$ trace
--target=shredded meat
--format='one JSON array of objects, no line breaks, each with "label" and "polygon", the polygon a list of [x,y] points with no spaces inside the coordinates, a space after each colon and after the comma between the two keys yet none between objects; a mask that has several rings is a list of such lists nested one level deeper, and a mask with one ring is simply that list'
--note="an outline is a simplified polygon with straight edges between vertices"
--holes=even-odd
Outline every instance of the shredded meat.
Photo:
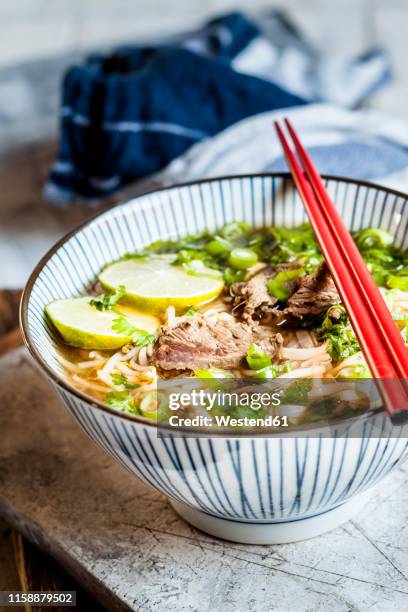
[{"label": "shredded meat", "polygon": [[267,287],[267,283],[271,275],[263,272],[258,274],[246,282],[239,282],[232,285],[230,291],[233,298],[233,312],[241,317],[245,321],[249,322],[261,319],[272,310],[277,301],[268,291]]},{"label": "shredded meat", "polygon": [[192,317],[178,317],[173,325],[162,328],[162,333],[157,340],[153,360],[158,367],[164,370],[189,370],[205,369],[211,367],[219,367],[225,369],[237,368],[241,365],[251,343],[256,343],[272,357],[278,352],[283,340],[281,336],[272,332],[269,328],[265,328],[257,324],[252,326],[245,323],[235,321],[233,317],[215,322],[209,320],[198,314]]},{"label": "shredded meat", "polygon": [[[299,268],[301,265],[295,262],[293,263],[281,264],[272,270],[269,268],[260,272],[247,281],[235,283],[230,287],[230,293],[233,298],[233,313],[239,316],[245,321],[249,323],[261,320],[270,319],[270,315],[274,314],[274,308],[278,300],[269,293],[267,286],[268,281],[282,271]],[[295,290],[297,285],[297,281],[288,283],[291,292]]]},{"label": "shredded meat", "polygon": [[305,276],[299,280],[298,288],[287,301],[287,305],[282,312],[283,317],[289,315],[301,319],[308,315],[318,315],[323,313],[330,307],[340,302],[340,298],[336,288],[324,261],[315,272]]}]

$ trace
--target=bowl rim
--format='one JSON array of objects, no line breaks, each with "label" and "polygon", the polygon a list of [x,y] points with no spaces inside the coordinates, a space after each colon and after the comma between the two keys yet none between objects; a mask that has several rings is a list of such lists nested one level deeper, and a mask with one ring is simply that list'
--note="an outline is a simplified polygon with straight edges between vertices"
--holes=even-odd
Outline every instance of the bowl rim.
[{"label": "bowl rim", "polygon": [[[351,416],[291,427],[289,432],[285,432],[279,427],[267,433],[245,430],[241,432],[219,429],[209,432],[192,428],[182,427],[175,428],[165,423],[160,424],[145,417],[121,412],[77,389],[55,371],[42,356],[36,347],[32,337],[28,321],[28,306],[33,287],[41,271],[55,253],[76,234],[91,224],[97,219],[117,208],[147,195],[180,188],[232,179],[271,178],[280,178],[289,180],[293,182],[290,172],[265,172],[219,176],[193,180],[159,187],[153,187],[136,195],[128,200],[117,202],[107,208],[100,210],[86,220],[76,226],[56,242],[41,258],[32,271],[24,288],[20,302],[19,311],[20,329],[24,344],[36,364],[51,380],[58,387],[62,388],[90,406],[99,409],[112,416],[124,419],[144,426],[169,430],[176,434],[189,433],[190,435],[226,437],[253,437],[290,436],[297,432],[305,432],[358,421],[385,411],[382,407],[356,416]],[[328,174],[323,174],[322,179],[331,180],[371,188],[403,198],[408,200],[408,194],[365,179],[358,179]]]}]

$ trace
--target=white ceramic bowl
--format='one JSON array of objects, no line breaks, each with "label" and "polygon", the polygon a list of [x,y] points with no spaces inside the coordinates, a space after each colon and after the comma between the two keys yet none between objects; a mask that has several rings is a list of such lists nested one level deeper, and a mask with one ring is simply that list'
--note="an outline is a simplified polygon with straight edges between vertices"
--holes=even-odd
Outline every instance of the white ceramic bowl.
[{"label": "white ceramic bowl", "polygon": [[[243,220],[255,227],[273,224],[292,226],[305,220],[305,213],[288,175],[258,175],[208,180],[161,190],[141,196],[100,215],[67,236],[46,255],[33,272],[25,291],[22,304],[22,328],[28,348],[63,399],[65,406],[88,435],[133,474],[168,497],[175,510],[188,521],[203,530],[223,538],[248,543],[280,543],[312,537],[336,526],[348,519],[364,504],[371,488],[392,469],[408,457],[408,444],[404,438],[384,436],[351,437],[348,432],[348,421],[342,421],[331,437],[312,433],[298,437],[196,437],[158,436],[156,426],[143,418],[121,414],[87,396],[68,384],[54,355],[54,336],[43,316],[44,306],[53,299],[75,296],[84,292],[106,263],[153,241],[217,228],[232,220]],[[354,230],[370,225],[392,231],[398,244],[408,248],[408,196],[366,183],[330,178],[325,181],[346,223]],[[382,412],[375,416],[377,428],[388,418]]]}]

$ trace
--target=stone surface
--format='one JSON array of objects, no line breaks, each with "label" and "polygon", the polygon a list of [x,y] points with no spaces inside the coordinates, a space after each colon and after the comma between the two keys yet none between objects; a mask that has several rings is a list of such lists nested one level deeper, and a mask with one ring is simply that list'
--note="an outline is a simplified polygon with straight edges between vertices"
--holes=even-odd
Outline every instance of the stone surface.
[{"label": "stone surface", "polygon": [[146,612],[185,611],[265,612],[351,611],[402,612],[408,608],[408,470],[406,465],[397,470],[377,487],[366,509],[344,526],[316,539],[289,545],[273,546],[246,546],[217,540],[190,527],[176,516],[163,496],[145,486],[124,471],[88,439],[66,412],[54,392],[22,348],[0,361],[0,514],[42,548],[59,559],[79,581],[110,609],[139,610]]}]

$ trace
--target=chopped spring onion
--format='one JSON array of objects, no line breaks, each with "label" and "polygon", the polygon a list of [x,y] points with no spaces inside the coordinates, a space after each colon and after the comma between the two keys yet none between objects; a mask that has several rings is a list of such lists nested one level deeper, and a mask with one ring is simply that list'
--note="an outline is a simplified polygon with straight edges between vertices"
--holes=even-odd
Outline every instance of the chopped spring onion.
[{"label": "chopped spring onion", "polygon": [[400,276],[393,275],[389,276],[386,282],[387,286],[391,288],[392,289],[398,289],[402,291],[408,292],[408,277],[406,276]]},{"label": "chopped spring onion", "polygon": [[205,246],[205,250],[211,255],[217,257],[227,257],[232,249],[231,244],[225,239],[219,236],[217,236],[212,240]]},{"label": "chopped spring onion", "polygon": [[271,359],[259,346],[255,344],[251,344],[248,350],[247,356],[246,358],[249,368],[253,370],[259,370],[268,366],[272,365]]},{"label": "chopped spring onion", "polygon": [[255,378],[266,379],[271,379],[275,378],[281,374],[289,372],[291,368],[290,364],[284,364],[280,365],[276,364],[272,364],[258,370],[255,375]]},{"label": "chopped spring onion", "polygon": [[233,378],[233,374],[227,370],[224,370],[220,368],[209,368],[211,369],[196,370],[194,373],[197,378],[206,378],[204,379],[210,378],[214,379],[225,378]]},{"label": "chopped spring onion", "polygon": [[256,252],[251,249],[245,248],[236,248],[231,251],[229,259],[229,264],[234,268],[242,270],[245,270],[256,264],[258,260],[258,256]]},{"label": "chopped spring onion", "polygon": [[244,270],[236,270],[232,268],[228,267],[227,267],[224,272],[224,280],[228,287],[229,286],[236,282],[242,281],[244,279],[246,271]]},{"label": "chopped spring onion", "polygon": [[189,274],[196,276],[210,277],[217,278],[221,278],[221,272],[215,269],[207,267],[203,261],[198,259],[194,259],[187,263],[182,264],[183,269]]},{"label": "chopped spring onion", "polygon": [[363,230],[356,235],[356,243],[359,248],[364,250],[368,248],[375,247],[384,247],[390,245],[393,241],[392,235],[384,230],[376,228],[368,228]]},{"label": "chopped spring onion", "polygon": [[240,237],[244,235],[249,233],[250,227],[246,223],[242,222],[232,222],[225,224],[221,231],[221,235],[228,240],[232,240]]},{"label": "chopped spring onion", "polygon": [[139,407],[139,411],[141,415],[147,418],[155,420],[159,418],[159,419],[164,417],[166,413],[167,401],[165,396],[161,394],[154,390],[146,393],[146,394],[140,402]]},{"label": "chopped spring onion", "polygon": [[290,296],[291,292],[288,283],[297,279],[301,276],[304,275],[305,271],[303,268],[295,268],[293,269],[287,270],[280,272],[273,278],[269,281],[267,286],[269,293],[280,301],[286,301]]}]

